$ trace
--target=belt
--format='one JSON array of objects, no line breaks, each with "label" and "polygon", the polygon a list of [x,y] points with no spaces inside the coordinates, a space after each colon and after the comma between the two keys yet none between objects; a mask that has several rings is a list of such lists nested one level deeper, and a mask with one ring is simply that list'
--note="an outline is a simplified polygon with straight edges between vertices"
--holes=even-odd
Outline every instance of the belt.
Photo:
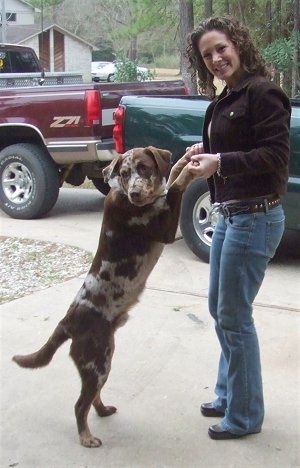
[{"label": "belt", "polygon": [[225,203],[227,202],[217,203],[212,204],[214,210],[221,214],[225,217],[229,217],[237,215],[246,214],[250,214],[258,212],[262,212],[267,213],[269,210],[278,206],[282,203],[280,199],[277,195],[272,195],[270,196],[244,200],[240,200],[235,202]]}]

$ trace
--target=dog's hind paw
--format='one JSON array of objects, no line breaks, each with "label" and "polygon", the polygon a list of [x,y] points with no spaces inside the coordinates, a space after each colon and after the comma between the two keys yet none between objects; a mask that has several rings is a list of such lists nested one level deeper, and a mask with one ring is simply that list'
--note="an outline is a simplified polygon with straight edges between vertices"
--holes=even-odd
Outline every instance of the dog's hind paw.
[{"label": "dog's hind paw", "polygon": [[95,407],[96,410],[98,415],[102,417],[106,417],[111,415],[115,413],[117,410],[117,408],[113,406],[106,406],[102,405],[101,407]]},{"label": "dog's hind paw", "polygon": [[92,448],[96,448],[101,446],[102,444],[101,440],[91,435],[89,436],[80,436],[80,443],[85,447]]}]

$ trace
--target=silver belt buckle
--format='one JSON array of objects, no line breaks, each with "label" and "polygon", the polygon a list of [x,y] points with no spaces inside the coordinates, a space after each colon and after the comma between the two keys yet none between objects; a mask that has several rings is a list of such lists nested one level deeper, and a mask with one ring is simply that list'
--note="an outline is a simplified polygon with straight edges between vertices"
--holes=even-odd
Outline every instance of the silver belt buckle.
[{"label": "silver belt buckle", "polygon": [[222,207],[223,215],[226,217],[230,217],[231,215],[231,214],[230,210],[226,204],[223,204]]},{"label": "silver belt buckle", "polygon": [[264,212],[267,213],[268,213],[269,209],[269,203],[268,199],[265,198],[263,201],[264,207]]},{"label": "silver belt buckle", "polygon": [[217,202],[216,202],[212,204],[211,214],[222,214],[222,207],[221,203]]},{"label": "silver belt buckle", "polygon": [[212,211],[213,213],[217,213],[222,215],[225,217],[230,217],[231,213],[230,214],[230,210],[226,204],[227,203],[217,203],[219,202],[212,204]]}]

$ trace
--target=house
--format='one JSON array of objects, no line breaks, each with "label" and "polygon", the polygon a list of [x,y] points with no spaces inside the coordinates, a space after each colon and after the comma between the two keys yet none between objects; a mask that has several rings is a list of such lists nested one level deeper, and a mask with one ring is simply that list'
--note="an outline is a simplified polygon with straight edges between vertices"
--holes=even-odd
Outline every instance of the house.
[{"label": "house", "polygon": [[[34,24],[34,14],[40,10],[35,8],[27,2],[22,0],[5,0],[4,3],[6,18],[7,25],[23,25]],[[2,17],[3,7],[2,5],[1,16],[1,24],[2,22]]]},{"label": "house", "polygon": [[56,24],[52,24],[44,28],[42,33],[40,25],[13,26],[7,27],[7,42],[14,44],[25,45],[33,48],[36,52],[45,71],[54,72],[75,72],[81,74],[84,82],[91,82],[91,66],[93,45],[84,40]]},{"label": "house", "polygon": [[54,72],[75,72],[81,74],[84,82],[91,82],[91,72],[92,50],[97,48],[95,46],[57,24],[53,24],[43,25],[43,32],[41,24],[34,24],[34,17],[35,9],[25,1],[21,0],[6,0],[6,16],[8,19],[8,14],[15,18],[15,22],[7,20],[6,27],[6,42],[9,43],[30,46],[35,50],[45,71]]}]

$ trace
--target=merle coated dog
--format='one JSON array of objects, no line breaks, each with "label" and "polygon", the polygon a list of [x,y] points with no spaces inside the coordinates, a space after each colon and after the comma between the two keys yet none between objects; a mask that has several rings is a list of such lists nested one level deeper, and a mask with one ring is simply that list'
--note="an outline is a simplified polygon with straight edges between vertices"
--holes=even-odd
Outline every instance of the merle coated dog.
[{"label": "merle coated dog", "polygon": [[115,406],[105,406],[101,399],[100,392],[109,375],[114,348],[114,334],[117,328],[125,324],[129,309],[136,303],[145,286],[147,278],[161,255],[164,244],[174,242],[177,228],[182,196],[189,180],[188,173],[180,172],[185,163],[172,172],[168,182],[167,178],[170,171],[171,152],[151,147],[133,149],[118,157],[103,171],[105,180],[111,185],[111,189],[105,200],[103,219],[98,248],[89,271],[81,288],[69,308],[65,316],[59,323],[46,343],[36,353],[14,356],[13,360],[21,366],[27,368],[35,368],[46,366],[51,360],[56,351],[66,340],[71,339],[70,354],[79,372],[82,383],[81,392],[75,408],[78,431],[81,444],[86,447],[97,447],[101,445],[101,440],[91,434],[87,421],[89,409],[93,405],[99,416],[108,416],[116,412]]}]

